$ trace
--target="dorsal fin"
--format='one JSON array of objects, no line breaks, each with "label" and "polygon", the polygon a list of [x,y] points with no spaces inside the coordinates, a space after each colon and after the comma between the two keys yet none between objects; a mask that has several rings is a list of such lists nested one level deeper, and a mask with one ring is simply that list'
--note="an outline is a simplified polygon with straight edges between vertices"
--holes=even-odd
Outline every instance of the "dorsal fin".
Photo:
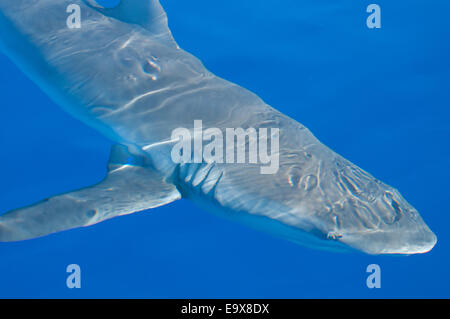
[{"label": "dorsal fin", "polygon": [[168,26],[167,15],[158,0],[121,0],[119,4],[113,8],[106,8],[100,5],[98,1],[94,0],[83,0],[89,5],[97,10],[106,16],[108,16],[126,23],[139,25],[161,39],[163,41],[172,46],[177,46]]}]

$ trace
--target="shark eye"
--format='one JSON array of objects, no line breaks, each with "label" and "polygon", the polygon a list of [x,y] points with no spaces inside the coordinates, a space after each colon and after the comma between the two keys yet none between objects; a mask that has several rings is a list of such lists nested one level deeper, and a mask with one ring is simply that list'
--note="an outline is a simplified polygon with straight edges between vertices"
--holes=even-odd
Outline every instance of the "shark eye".
[{"label": "shark eye", "polygon": [[97,210],[93,209],[94,210],[90,210],[86,212],[86,217],[91,218],[92,218],[97,214]]},{"label": "shark eye", "polygon": [[317,187],[318,183],[318,179],[317,178],[313,173],[302,178],[301,183],[300,181],[299,187],[303,188],[305,191],[309,191]]}]

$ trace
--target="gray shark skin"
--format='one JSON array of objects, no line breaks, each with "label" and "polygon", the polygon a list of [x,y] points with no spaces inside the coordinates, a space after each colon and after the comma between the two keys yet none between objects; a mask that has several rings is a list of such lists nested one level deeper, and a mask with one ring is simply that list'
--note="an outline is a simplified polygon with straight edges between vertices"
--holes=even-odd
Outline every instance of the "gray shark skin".
[{"label": "gray shark skin", "polygon": [[[357,250],[372,254],[411,254],[428,252],[435,246],[436,238],[415,209],[393,188],[383,183],[323,145],[304,126],[267,105],[256,95],[209,72],[198,59],[178,47],[169,30],[165,13],[157,0],[122,0],[120,5],[111,9],[102,8],[93,0],[0,0],[0,45],[2,50],[59,105],[72,115],[98,130],[119,144],[112,149],[108,176],[97,185],[51,198],[31,206],[8,212],[0,216],[0,241],[15,241],[29,239],[72,228],[91,225],[109,218],[153,208],[183,198],[189,199],[213,213],[274,234],[303,245],[332,250]],[[261,174],[258,165],[217,163],[179,164],[173,162],[170,154],[174,144],[170,132],[179,127],[193,128],[194,120],[203,120],[203,127],[230,128],[280,128],[279,153],[279,170],[274,174]],[[66,27],[67,7],[71,4],[79,5],[82,13],[82,26],[79,30]]]}]

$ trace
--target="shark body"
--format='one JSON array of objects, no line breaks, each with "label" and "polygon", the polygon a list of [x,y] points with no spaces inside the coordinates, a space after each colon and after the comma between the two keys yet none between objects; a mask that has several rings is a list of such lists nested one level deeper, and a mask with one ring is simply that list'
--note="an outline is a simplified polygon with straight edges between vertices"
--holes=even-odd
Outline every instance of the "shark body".
[{"label": "shark body", "polygon": [[[333,250],[355,249],[371,254],[410,254],[427,252],[436,244],[436,237],[413,207],[393,188],[383,183],[337,154],[318,141],[307,128],[264,103],[258,96],[209,72],[197,58],[179,48],[169,30],[165,13],[157,0],[124,0],[114,9],[101,8],[94,0],[0,0],[0,48],[59,105],[72,115],[98,130],[119,144],[112,149],[108,175],[103,181],[91,187],[56,196],[31,206],[11,211],[0,216],[0,241],[13,241],[29,239],[72,228],[91,225],[110,218],[149,209],[175,201],[183,197],[190,199],[213,213],[238,221],[304,245]],[[280,128],[279,168],[276,174],[261,174],[258,166],[246,164],[208,163],[174,163],[170,157],[174,143],[170,134],[177,127],[189,127],[200,118],[205,126],[224,129],[229,127]],[[69,29],[66,24],[66,9],[71,3],[81,7],[82,25],[81,29]]]}]

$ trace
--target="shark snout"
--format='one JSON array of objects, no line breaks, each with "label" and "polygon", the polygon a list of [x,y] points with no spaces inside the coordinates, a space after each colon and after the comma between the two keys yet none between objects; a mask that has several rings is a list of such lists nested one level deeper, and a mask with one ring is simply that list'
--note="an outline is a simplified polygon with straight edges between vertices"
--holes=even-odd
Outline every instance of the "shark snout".
[{"label": "shark snout", "polygon": [[360,205],[356,204],[353,208],[355,218],[350,226],[358,225],[358,227],[351,227],[344,229],[339,241],[369,254],[414,254],[425,253],[431,250],[435,245],[437,241],[437,237],[430,229],[423,220],[415,208],[413,208],[395,189],[390,189],[378,198],[370,205]]},{"label": "shark snout", "polygon": [[[351,164],[343,164],[338,161],[335,175],[337,187],[328,184],[323,188],[330,191],[326,194],[328,198],[335,199],[328,206],[321,210],[327,213],[319,215],[318,227],[328,240],[336,241],[369,254],[415,254],[428,252],[435,246],[437,239],[435,235],[426,224],[413,206],[405,200],[398,190],[376,179],[366,172]],[[328,217],[324,224],[324,214]]]},{"label": "shark snout", "polygon": [[435,245],[437,241],[437,237],[423,221],[414,222],[405,218],[392,225],[388,225],[372,230],[368,230],[357,232],[349,232],[342,236],[339,241],[361,251],[370,254],[417,254],[429,252]]}]

